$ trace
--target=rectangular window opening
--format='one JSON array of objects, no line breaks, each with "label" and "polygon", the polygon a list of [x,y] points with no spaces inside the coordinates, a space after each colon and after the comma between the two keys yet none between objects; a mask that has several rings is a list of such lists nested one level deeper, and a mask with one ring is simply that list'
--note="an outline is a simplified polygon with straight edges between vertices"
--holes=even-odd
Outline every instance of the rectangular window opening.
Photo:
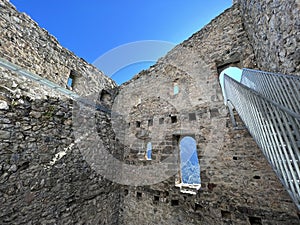
[{"label": "rectangular window opening", "polygon": [[179,88],[177,84],[174,84],[173,90],[173,94],[176,95],[179,93]]},{"label": "rectangular window opening", "polygon": [[203,209],[203,208],[200,204],[196,203],[195,204],[195,211],[199,211]]},{"label": "rectangular window opening", "polygon": [[136,195],[137,199],[141,199],[142,197],[142,193],[141,192],[137,192]]},{"label": "rectangular window opening", "polygon": [[70,88],[73,87],[73,79],[70,77],[69,77],[67,82],[67,86]]},{"label": "rectangular window opening", "polygon": [[193,121],[196,120],[196,114],[194,113],[189,113],[189,121]]},{"label": "rectangular window opening", "polygon": [[74,86],[75,81],[75,77],[76,71],[72,70],[71,69],[70,74],[67,81],[67,87],[69,88],[73,88]]},{"label": "rectangular window opening", "polygon": [[257,217],[255,217],[249,216],[249,221],[251,225],[262,225],[262,221],[261,218]]},{"label": "rectangular window opening", "polygon": [[231,213],[229,211],[221,210],[221,214],[223,219],[231,219]]},{"label": "rectangular window opening", "polygon": [[153,119],[149,119],[148,122],[148,126],[153,126]]},{"label": "rectangular window opening", "polygon": [[136,126],[137,128],[141,127],[141,122],[140,121],[136,121]]},{"label": "rectangular window opening", "polygon": [[171,116],[171,123],[177,123],[177,116]]},{"label": "rectangular window opening", "polygon": [[159,196],[154,196],[153,202],[154,204],[158,204],[160,199]]},{"label": "rectangular window opening", "polygon": [[173,200],[175,199],[171,200],[171,206],[178,206],[179,204],[179,200]]},{"label": "rectangular window opening", "polygon": [[162,124],[164,124],[164,118],[160,118],[159,121],[160,126]]},{"label": "rectangular window opening", "polygon": [[124,195],[127,196],[129,192],[128,189],[125,189],[124,191]]}]

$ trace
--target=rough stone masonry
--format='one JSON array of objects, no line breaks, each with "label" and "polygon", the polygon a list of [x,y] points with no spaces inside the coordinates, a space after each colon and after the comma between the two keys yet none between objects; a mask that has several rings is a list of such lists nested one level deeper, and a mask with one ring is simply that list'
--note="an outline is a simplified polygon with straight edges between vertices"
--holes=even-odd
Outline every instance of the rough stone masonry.
[{"label": "rough stone masonry", "polygon": [[[275,0],[257,1],[236,0],[232,6],[191,37],[177,46],[150,68],[136,75],[133,79],[119,87],[101,72],[60,45],[57,40],[24,13],[20,13],[7,0],[0,0],[0,57],[44,78],[48,79],[65,88],[69,77],[73,78],[72,90],[81,96],[86,97],[93,93],[99,94],[98,103],[115,113],[113,114],[92,109],[50,88],[23,77],[16,72],[0,67],[0,224],[177,224],[289,224],[300,224],[298,211],[290,198],[247,130],[234,130],[229,121],[218,81],[218,73],[228,66],[238,66],[299,75],[299,5],[295,0],[279,1]],[[144,186],[121,185],[103,176],[96,165],[91,165],[89,158],[93,153],[84,151],[89,145],[100,138],[102,147],[122,163],[114,168],[107,168],[114,171],[123,171],[124,165],[136,166],[137,168],[154,167],[178,150],[181,138],[192,136],[197,141],[197,154],[200,166],[201,188],[196,195],[181,192],[174,184],[180,182],[180,173],[173,173],[161,182]],[[152,161],[145,158],[147,142],[152,142]],[[90,133],[80,129],[83,124],[88,127],[91,116],[95,119]],[[153,180],[137,170],[135,180]],[[130,183],[132,178],[125,173],[121,173],[122,180]],[[103,167],[105,159],[100,157],[96,164]],[[178,165],[177,161],[169,164],[171,172]],[[115,124],[121,117],[121,129],[116,129]],[[78,112],[81,116],[79,120],[73,120]],[[81,143],[77,136],[88,141]],[[87,86],[94,86],[90,91]],[[174,92],[175,86],[179,92]]]}]

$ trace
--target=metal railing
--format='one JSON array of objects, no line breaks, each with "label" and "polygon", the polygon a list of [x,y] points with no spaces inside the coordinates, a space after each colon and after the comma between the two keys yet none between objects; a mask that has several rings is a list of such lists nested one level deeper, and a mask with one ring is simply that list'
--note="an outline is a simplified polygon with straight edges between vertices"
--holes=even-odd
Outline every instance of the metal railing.
[{"label": "metal railing", "polygon": [[266,157],[298,208],[300,210],[300,124],[300,116],[299,112],[300,102],[300,97],[299,93],[300,85],[300,77],[294,76],[287,76],[279,74],[275,74],[259,71],[244,69],[240,83],[231,78],[229,74],[225,74],[224,81],[226,96],[230,107],[234,107],[252,136]]},{"label": "metal railing", "polygon": [[7,61],[7,60],[0,58],[0,66],[7,69],[12,71],[18,74],[38,83],[46,86],[62,94],[74,99],[75,98],[79,98],[80,96],[74,92],[62,87],[55,83],[38,75],[29,72],[23,68],[12,63]]},{"label": "metal railing", "polygon": [[243,69],[241,83],[247,86],[263,95],[271,100],[275,101],[285,107],[296,113],[300,114],[300,106],[299,102],[300,98],[300,77],[293,75],[286,75],[280,74],[261,71],[247,69]]},{"label": "metal railing", "polygon": [[94,99],[90,99],[87,97],[83,97],[74,92],[63,87],[51,81],[40,76],[30,72],[25,69],[6,60],[2,58],[0,58],[0,66],[14,72],[19,75],[27,78],[31,80],[47,87],[74,100],[74,101],[82,104],[85,106],[110,114],[111,110],[97,102],[96,103]]}]

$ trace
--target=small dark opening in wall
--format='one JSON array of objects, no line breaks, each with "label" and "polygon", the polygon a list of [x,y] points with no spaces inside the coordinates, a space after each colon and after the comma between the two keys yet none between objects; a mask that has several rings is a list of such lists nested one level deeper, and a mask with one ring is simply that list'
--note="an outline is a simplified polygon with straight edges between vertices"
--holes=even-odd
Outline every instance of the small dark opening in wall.
[{"label": "small dark opening in wall", "polygon": [[142,193],[141,192],[137,192],[136,195],[137,199],[141,199],[142,197]]},{"label": "small dark opening in wall", "polygon": [[153,119],[149,119],[148,122],[148,126],[153,126]]},{"label": "small dark opening in wall", "polygon": [[160,198],[158,197],[160,196],[154,196],[153,203],[156,204],[158,203]]},{"label": "small dark opening in wall", "polygon": [[203,208],[200,204],[196,203],[195,204],[195,211],[199,211],[203,209]]},{"label": "small dark opening in wall", "polygon": [[221,212],[222,218],[227,219],[231,219],[231,213],[229,211],[221,210]]},{"label": "small dark opening in wall", "polygon": [[196,120],[196,114],[194,113],[189,113],[189,121],[193,121]]},{"label": "small dark opening in wall", "polygon": [[214,108],[210,110],[210,116],[211,118],[218,117],[220,115],[219,110],[220,109]]},{"label": "small dark opening in wall", "polygon": [[179,200],[171,200],[171,206],[178,206],[179,204]]},{"label": "small dark opening in wall", "polygon": [[128,189],[125,189],[124,191],[124,195],[127,196],[129,192]]},{"label": "small dark opening in wall", "polygon": [[262,223],[261,218],[257,217],[251,217],[250,215],[249,220],[250,224],[253,225],[262,225]]},{"label": "small dark opening in wall", "polygon": [[177,116],[171,116],[171,123],[177,123]]},{"label": "small dark opening in wall", "polygon": [[102,90],[100,94],[100,101],[106,103],[104,104],[109,104],[111,100],[111,95],[108,91],[104,90]]},{"label": "small dark opening in wall", "polygon": [[137,128],[141,127],[141,122],[140,121],[136,121],[136,126]]},{"label": "small dark opening in wall", "polygon": [[160,118],[159,120],[159,124],[163,124],[164,122],[164,118]]},{"label": "small dark opening in wall", "polygon": [[233,156],[233,160],[238,160],[238,157],[237,156]]},{"label": "small dark opening in wall", "polygon": [[260,179],[262,178],[258,175],[256,175],[252,178],[256,179]]},{"label": "small dark opening in wall", "polygon": [[128,123],[128,127],[130,127],[130,125],[132,124]]}]

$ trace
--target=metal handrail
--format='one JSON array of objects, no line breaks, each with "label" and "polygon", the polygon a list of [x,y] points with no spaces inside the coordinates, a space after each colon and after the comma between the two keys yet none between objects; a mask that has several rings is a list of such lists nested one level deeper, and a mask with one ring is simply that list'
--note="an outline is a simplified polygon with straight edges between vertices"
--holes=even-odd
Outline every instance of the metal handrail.
[{"label": "metal handrail", "polygon": [[[268,160],[277,175],[283,184],[298,208],[300,210],[300,117],[298,107],[300,104],[300,97],[298,97],[299,89],[287,89],[291,86],[296,88],[300,81],[300,77],[294,76],[289,76],[285,77],[281,74],[275,74],[254,70],[244,69],[240,83],[231,78],[229,74],[225,74],[224,78],[225,89],[227,100],[236,110],[242,120],[252,136]],[[277,83],[281,80],[281,84]],[[296,82],[291,84],[294,80]],[[289,93],[295,91],[293,94]]]},{"label": "metal handrail", "polygon": [[25,77],[33,81],[46,86],[53,90],[54,90],[70,98],[79,103],[81,103],[85,106],[101,111],[105,113],[111,114],[111,110],[104,106],[99,103],[96,103],[86,97],[83,97],[72,91],[62,87],[55,83],[36,74],[30,72],[21,67],[10,62],[2,58],[0,58],[0,66],[16,73],[21,76]]},{"label": "metal handrail", "polygon": [[241,83],[245,85],[258,92],[269,99],[273,100],[282,105],[299,114],[300,112],[300,106],[299,102],[300,96],[300,77],[295,75],[285,75],[281,74],[255,70],[249,69],[243,69]]},{"label": "metal handrail", "polygon": [[30,72],[21,67],[14,64],[2,58],[0,58],[0,66],[17,73],[18,74],[36,82],[43,85],[47,85],[45,86],[52,88],[50,89],[54,89],[62,94],[74,99],[75,98],[80,98],[80,96],[74,92],[65,88],[64,88],[53,82],[40,76]]}]

